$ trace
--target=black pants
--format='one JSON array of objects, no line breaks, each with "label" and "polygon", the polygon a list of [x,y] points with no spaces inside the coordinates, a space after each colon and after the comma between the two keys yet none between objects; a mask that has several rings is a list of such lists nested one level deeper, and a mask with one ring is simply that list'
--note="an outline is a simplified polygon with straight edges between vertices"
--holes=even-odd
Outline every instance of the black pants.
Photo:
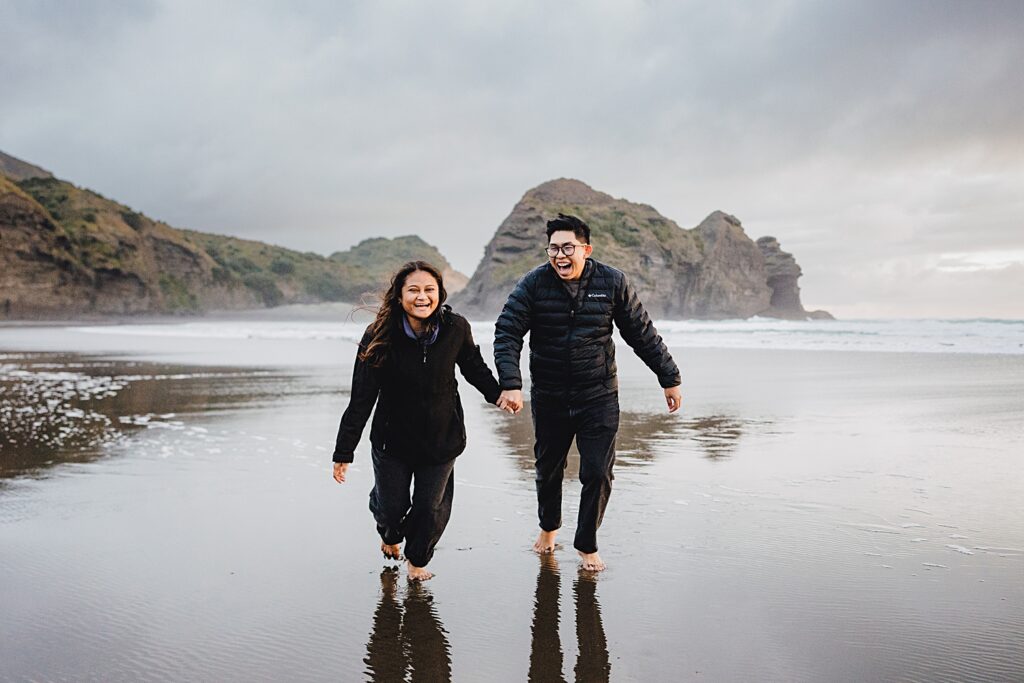
[{"label": "black pants", "polygon": [[598,551],[596,535],[602,521],[612,487],[615,443],[619,422],[619,407],[617,394],[579,406],[573,406],[534,395],[530,403],[535,431],[535,447],[536,485],[540,527],[547,532],[561,527],[562,480],[568,453],[574,437],[580,454],[580,479],[583,486],[574,547],[582,552],[589,553]]},{"label": "black pants", "polygon": [[[404,555],[414,566],[423,567],[428,564],[450,518],[454,491],[454,459],[445,463],[414,465],[371,448],[375,482],[370,494],[369,506],[376,522],[378,533],[385,544],[397,544],[406,541]],[[410,498],[410,486],[414,489]]]}]

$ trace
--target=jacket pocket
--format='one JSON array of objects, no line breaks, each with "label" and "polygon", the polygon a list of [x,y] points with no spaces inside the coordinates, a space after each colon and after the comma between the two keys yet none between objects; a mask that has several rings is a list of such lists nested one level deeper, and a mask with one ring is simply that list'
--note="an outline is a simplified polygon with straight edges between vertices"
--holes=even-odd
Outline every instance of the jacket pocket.
[{"label": "jacket pocket", "polygon": [[452,430],[456,431],[454,437],[450,441],[457,451],[456,455],[464,450],[468,441],[465,425],[464,411],[458,391],[454,392],[454,401],[453,420]]}]

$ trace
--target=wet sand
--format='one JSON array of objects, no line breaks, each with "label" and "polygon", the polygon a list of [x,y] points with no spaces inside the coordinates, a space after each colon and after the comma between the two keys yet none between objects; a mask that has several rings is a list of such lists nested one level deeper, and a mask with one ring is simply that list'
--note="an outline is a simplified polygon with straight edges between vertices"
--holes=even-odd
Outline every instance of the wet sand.
[{"label": "wet sand", "polygon": [[365,441],[344,487],[329,478],[330,450],[349,382],[352,346],[335,340],[186,342],[85,339],[72,331],[1,331],[0,344],[0,680],[393,680],[404,672],[414,680],[1019,680],[1024,677],[1024,476],[1024,357],[690,349],[675,352],[684,372],[684,410],[668,417],[656,381],[635,360],[620,351],[622,419],[615,489],[599,541],[609,570],[597,576],[579,572],[571,541],[579,491],[575,458],[566,473],[564,545],[545,561],[528,551],[536,532],[529,411],[513,419],[486,405],[462,382],[470,447],[458,461],[454,513],[431,567],[438,576],[424,585],[411,585],[381,557],[366,501],[372,475]]}]

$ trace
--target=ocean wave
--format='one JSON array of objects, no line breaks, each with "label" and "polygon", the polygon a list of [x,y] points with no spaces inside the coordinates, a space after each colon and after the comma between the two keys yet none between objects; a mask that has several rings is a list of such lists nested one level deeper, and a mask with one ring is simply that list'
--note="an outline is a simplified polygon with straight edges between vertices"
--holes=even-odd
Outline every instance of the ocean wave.
[{"label": "ocean wave", "polygon": [[[965,320],[918,319],[908,320],[790,321],[760,318],[746,320],[706,321],[702,320],[656,321],[657,328],[670,347],[693,347],[830,351],[1003,354],[1024,355],[1024,321],[983,319]],[[306,340],[342,340],[354,343],[359,341],[365,329],[365,323],[309,321],[226,321],[206,320],[201,322],[75,327],[74,331],[99,335],[127,335],[139,337],[172,337],[200,339]],[[473,331],[477,342],[487,344],[493,342],[494,322],[473,321]],[[621,337],[616,336],[617,343],[624,344]]]}]

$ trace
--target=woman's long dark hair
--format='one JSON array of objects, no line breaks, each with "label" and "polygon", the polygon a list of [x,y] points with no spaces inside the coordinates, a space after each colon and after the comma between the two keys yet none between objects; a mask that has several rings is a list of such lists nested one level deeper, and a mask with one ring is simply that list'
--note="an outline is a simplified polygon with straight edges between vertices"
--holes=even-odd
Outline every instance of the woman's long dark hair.
[{"label": "woman's long dark hair", "polygon": [[401,319],[406,314],[401,303],[402,289],[409,275],[418,271],[426,272],[436,280],[438,287],[438,306],[427,322],[427,331],[428,335],[438,324],[447,295],[441,272],[428,262],[416,260],[406,263],[393,276],[387,289],[381,296],[381,303],[370,329],[371,338],[365,349],[360,350],[359,359],[374,367],[380,367],[386,361],[392,341],[392,334],[402,333]]}]

